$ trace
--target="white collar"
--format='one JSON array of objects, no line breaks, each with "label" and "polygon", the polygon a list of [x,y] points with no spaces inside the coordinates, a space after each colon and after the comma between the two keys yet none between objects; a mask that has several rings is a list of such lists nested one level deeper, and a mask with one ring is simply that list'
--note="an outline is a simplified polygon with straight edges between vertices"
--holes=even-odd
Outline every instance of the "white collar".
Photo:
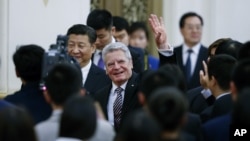
[{"label": "white collar", "polygon": [[227,93],[223,93],[216,97],[216,101],[217,100],[222,97],[226,95],[230,94],[230,92],[225,92]]},{"label": "white collar", "polygon": [[183,50],[182,48],[183,52],[183,53],[187,53],[189,49],[192,49],[194,54],[199,54],[200,46],[201,48],[201,43],[198,43],[192,47],[191,48],[187,46],[188,45],[184,43],[183,46]]},{"label": "white collar", "polygon": [[[119,87],[118,86],[112,82],[112,87],[111,92],[114,94],[115,89]],[[126,87],[128,81],[127,81],[120,86],[124,91]]]},{"label": "white collar", "polygon": [[[89,62],[86,66],[85,66],[80,69],[84,72],[88,72],[90,69],[92,63],[91,58]],[[85,77],[84,79],[86,79]]]}]

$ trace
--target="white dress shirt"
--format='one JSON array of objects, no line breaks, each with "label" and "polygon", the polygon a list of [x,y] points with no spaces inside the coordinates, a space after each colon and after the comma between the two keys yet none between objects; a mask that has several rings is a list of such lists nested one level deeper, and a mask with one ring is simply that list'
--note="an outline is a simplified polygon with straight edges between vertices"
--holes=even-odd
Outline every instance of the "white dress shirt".
[{"label": "white dress shirt", "polygon": [[83,86],[85,84],[89,71],[92,63],[91,59],[89,62],[85,67],[81,68],[82,76]]},{"label": "white dress shirt", "polygon": [[[109,98],[107,106],[108,120],[110,123],[110,124],[114,126],[114,118],[113,105],[116,99],[117,95],[114,93],[116,88],[118,88],[118,86],[116,86],[113,82],[112,84],[112,88],[110,92]],[[127,83],[126,81],[125,83],[120,86],[123,90],[121,94],[122,94],[122,101],[124,101],[125,90]]]},{"label": "white dress shirt", "polygon": [[191,64],[191,74],[193,74],[195,69],[197,60],[198,58],[199,52],[201,45],[200,43],[197,44],[191,48],[189,48],[184,42],[182,49],[182,57],[183,65],[185,66],[187,61],[188,55],[188,50],[191,49],[192,49],[193,52],[190,54]]},{"label": "white dress shirt", "polygon": [[[98,62],[100,58],[101,57],[99,53],[103,50],[96,49],[96,50],[93,57],[93,63],[98,66]],[[111,43],[115,43],[116,41],[114,37],[112,37],[112,39]],[[105,47],[110,44],[110,43],[105,46]]]}]

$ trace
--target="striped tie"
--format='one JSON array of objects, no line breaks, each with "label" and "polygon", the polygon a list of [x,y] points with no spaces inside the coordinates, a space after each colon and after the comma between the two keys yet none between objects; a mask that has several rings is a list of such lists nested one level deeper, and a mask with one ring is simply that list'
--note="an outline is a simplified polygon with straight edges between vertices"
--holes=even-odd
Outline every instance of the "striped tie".
[{"label": "striped tie", "polygon": [[114,124],[116,131],[119,127],[121,118],[122,108],[122,102],[123,104],[122,99],[122,95],[121,93],[123,89],[120,87],[119,87],[115,89],[115,92],[114,92],[117,96],[115,100],[113,105],[114,119]]}]

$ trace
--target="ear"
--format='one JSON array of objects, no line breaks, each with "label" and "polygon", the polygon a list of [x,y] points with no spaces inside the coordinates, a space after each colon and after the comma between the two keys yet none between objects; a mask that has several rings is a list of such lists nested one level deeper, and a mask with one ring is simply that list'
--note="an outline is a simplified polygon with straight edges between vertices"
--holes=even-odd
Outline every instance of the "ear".
[{"label": "ear", "polygon": [[209,79],[210,86],[214,87],[217,86],[217,81],[213,75],[211,79],[207,78]]},{"label": "ear", "polygon": [[138,98],[139,102],[143,107],[146,103],[146,102],[144,94],[142,92],[138,92]]},{"label": "ear", "polygon": [[85,96],[87,92],[86,89],[82,88],[80,89],[80,93],[78,93],[82,96]]},{"label": "ear", "polygon": [[49,95],[47,90],[44,90],[43,93],[45,99],[47,103],[50,103],[48,104],[52,103],[52,101],[50,95]]},{"label": "ear", "polygon": [[17,69],[15,67],[15,72],[17,77],[20,77],[20,75]]},{"label": "ear", "polygon": [[116,30],[115,26],[112,26],[111,31],[112,35],[114,35]]},{"label": "ear", "polygon": [[96,45],[94,43],[90,46],[92,47],[91,53],[93,54],[96,50]]},{"label": "ear", "polygon": [[237,89],[233,81],[231,81],[230,84],[230,88],[231,94],[233,101],[236,101],[237,99]]}]

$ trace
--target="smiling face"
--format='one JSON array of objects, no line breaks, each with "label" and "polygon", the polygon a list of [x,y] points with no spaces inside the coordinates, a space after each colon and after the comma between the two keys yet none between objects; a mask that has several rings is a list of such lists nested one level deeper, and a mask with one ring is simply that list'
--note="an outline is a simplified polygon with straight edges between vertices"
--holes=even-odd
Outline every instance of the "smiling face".
[{"label": "smiling face", "polygon": [[89,62],[91,58],[92,54],[95,50],[95,46],[90,43],[89,41],[89,37],[86,35],[81,35],[71,34],[69,35],[68,44],[68,51],[69,55],[73,57],[77,60],[81,67],[82,67],[86,66]]},{"label": "smiling face", "polygon": [[132,70],[133,66],[132,64],[132,60],[127,58],[125,54],[122,50],[115,50],[111,52],[108,52],[105,56],[106,73],[107,73],[112,81],[118,86],[122,85],[124,83],[130,78],[132,74]]}]

